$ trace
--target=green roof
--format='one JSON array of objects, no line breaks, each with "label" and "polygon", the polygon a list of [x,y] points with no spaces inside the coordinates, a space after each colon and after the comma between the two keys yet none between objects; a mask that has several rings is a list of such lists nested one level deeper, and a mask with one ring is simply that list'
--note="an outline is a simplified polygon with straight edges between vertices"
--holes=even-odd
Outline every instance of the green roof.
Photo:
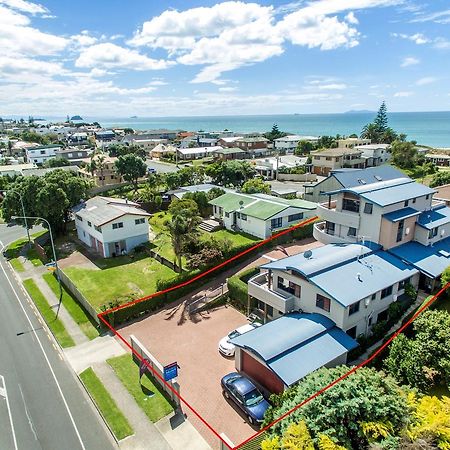
[{"label": "green roof", "polygon": [[255,194],[227,193],[209,202],[211,205],[215,205],[223,208],[224,212],[229,212],[238,211],[251,217],[265,220],[281,212],[289,207],[311,210],[316,209],[316,204],[314,203],[298,199],[291,200],[279,198],[264,194]]},{"label": "green roof", "polygon": [[246,153],[245,151],[239,148],[225,148],[214,151],[214,153],[223,154],[231,154],[242,153]]}]

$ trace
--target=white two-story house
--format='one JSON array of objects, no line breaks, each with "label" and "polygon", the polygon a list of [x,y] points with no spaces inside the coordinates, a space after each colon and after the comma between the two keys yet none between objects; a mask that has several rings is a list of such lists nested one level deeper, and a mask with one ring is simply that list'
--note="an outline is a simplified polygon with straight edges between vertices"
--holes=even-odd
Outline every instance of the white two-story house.
[{"label": "white two-story house", "polygon": [[305,219],[315,217],[317,205],[314,203],[298,199],[289,200],[265,194],[248,194],[227,192],[227,193],[208,202],[213,206],[213,214],[215,218],[222,222],[225,228],[230,230],[243,232],[264,239],[270,236],[275,232],[293,225]]},{"label": "white two-story house", "polygon": [[52,159],[56,157],[59,150],[60,152],[62,148],[60,145],[53,144],[49,145],[26,148],[26,158],[29,163],[34,163],[40,165],[44,164],[47,160]]},{"label": "white two-story house", "polygon": [[149,228],[148,219],[151,215],[140,208],[138,204],[126,200],[97,196],[82,203],[73,209],[78,237],[83,242],[104,257],[118,256],[129,252],[137,246],[149,241]]},{"label": "white two-story house", "polygon": [[266,320],[271,320],[288,313],[298,311],[308,313],[319,313],[330,319],[340,328],[353,338],[369,334],[372,324],[388,319],[388,307],[392,302],[400,300],[405,292],[405,286],[409,283],[417,288],[419,280],[419,270],[387,252],[381,250],[379,245],[372,243],[366,245],[356,244],[332,244],[317,248],[307,252],[268,263],[260,267],[261,272],[248,281],[249,308],[262,311]]}]

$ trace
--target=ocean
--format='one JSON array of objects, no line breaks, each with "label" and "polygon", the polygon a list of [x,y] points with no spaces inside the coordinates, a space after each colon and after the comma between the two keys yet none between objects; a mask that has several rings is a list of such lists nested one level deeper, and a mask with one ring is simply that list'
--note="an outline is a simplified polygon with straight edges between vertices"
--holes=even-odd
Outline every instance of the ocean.
[{"label": "ocean", "polygon": [[[359,135],[364,125],[372,121],[376,112],[356,112],[354,113],[330,114],[295,114],[273,115],[217,116],[165,117],[136,117],[138,118],[84,116],[84,121],[98,121],[102,127],[128,127],[139,130],[145,130],[162,128],[192,131],[218,131],[226,129],[236,132],[268,132],[275,123],[281,131],[304,135],[349,135],[355,133]],[[409,140],[415,140],[420,144],[441,148],[445,147],[450,148],[450,111],[446,112],[413,112],[403,113],[397,112],[388,114],[390,126],[399,133],[405,133]]]}]

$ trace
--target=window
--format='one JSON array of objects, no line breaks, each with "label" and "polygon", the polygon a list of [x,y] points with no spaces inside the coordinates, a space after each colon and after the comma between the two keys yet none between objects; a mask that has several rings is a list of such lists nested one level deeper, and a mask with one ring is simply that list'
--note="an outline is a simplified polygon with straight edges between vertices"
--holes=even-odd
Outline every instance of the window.
[{"label": "window", "polygon": [[317,307],[324,310],[328,312],[330,311],[330,307],[331,301],[330,299],[319,294],[317,294],[316,299],[316,307]]},{"label": "window", "polygon": [[78,221],[82,222],[83,220],[81,216],[77,215],[75,216]]},{"label": "window", "polygon": [[229,214],[227,211],[225,214],[226,219],[227,218],[229,218]]},{"label": "window", "polygon": [[401,241],[403,237],[404,225],[404,220],[401,220],[400,222],[399,220],[397,234],[396,238],[396,242],[400,242]]},{"label": "window", "polygon": [[95,226],[94,227],[94,228],[97,232],[102,233],[102,231],[101,227]]},{"label": "window", "polygon": [[116,223],[112,224],[112,228],[114,229],[123,228],[123,222],[118,222],[120,223]]},{"label": "window", "polygon": [[409,203],[409,200],[405,200],[404,205],[404,207],[408,207]]},{"label": "window", "polygon": [[68,158],[72,158],[73,156],[73,154],[72,153],[68,153]]},{"label": "window", "polygon": [[387,320],[388,316],[388,310],[386,309],[378,314],[377,319],[377,323]]},{"label": "window", "polygon": [[381,299],[383,299],[392,294],[393,288],[394,287],[390,286],[381,291]]},{"label": "window", "polygon": [[416,203],[416,198],[415,198],[411,201],[414,203]]},{"label": "window", "polygon": [[438,227],[434,228],[429,231],[429,239],[431,239],[437,236],[438,232]]},{"label": "window", "polygon": [[360,302],[357,302],[349,307],[349,316],[353,314],[354,314],[359,311],[360,307]]},{"label": "window", "polygon": [[240,218],[241,214],[238,212],[236,212],[236,217],[239,218]]},{"label": "window", "polygon": [[92,224],[89,220],[87,223],[89,227],[92,227]]},{"label": "window", "polygon": [[359,201],[352,199],[345,198],[343,199],[342,210],[353,212],[359,212],[359,205],[360,205]]},{"label": "window", "polygon": [[241,214],[241,218],[243,221],[247,221],[247,215],[242,213]]},{"label": "window", "polygon": [[355,339],[356,337],[356,333],[357,327],[355,326],[351,328],[346,331],[346,334],[350,336],[351,338]]},{"label": "window", "polygon": [[425,197],[427,201],[429,199],[430,195],[428,195],[430,194],[426,195],[426,197]]},{"label": "window", "polygon": [[365,203],[364,209],[364,213],[368,214],[372,214],[373,210],[373,204],[369,203]]},{"label": "window", "polygon": [[41,155],[45,155],[45,150],[41,150],[40,153]]},{"label": "window", "polygon": [[407,283],[408,284],[410,282],[410,278],[407,278],[407,279],[400,281],[398,287],[399,290],[404,289]]},{"label": "window", "polygon": [[327,162],[328,161],[331,161],[333,159],[330,157],[326,157]]},{"label": "window", "polygon": [[303,219],[304,214],[303,213],[299,213],[297,214],[289,215],[288,218],[288,222],[291,222]]},{"label": "window", "polygon": [[278,228],[282,227],[282,218],[280,217],[271,220],[271,229]]},{"label": "window", "polygon": [[347,235],[352,237],[356,237],[356,228],[350,227],[349,227]]},{"label": "window", "polygon": [[325,225],[326,231],[327,234],[334,235],[335,231],[335,223],[326,221]]},{"label": "window", "polygon": [[293,295],[294,295],[299,298],[301,297],[301,286],[291,281],[285,280],[281,277],[278,277],[277,287],[281,290],[282,290]]},{"label": "window", "polygon": [[376,293],[374,293],[373,295],[372,293],[371,299],[372,301],[376,299]]},{"label": "window", "polygon": [[138,218],[140,219],[135,219],[135,225],[139,225],[145,223],[145,218]]}]

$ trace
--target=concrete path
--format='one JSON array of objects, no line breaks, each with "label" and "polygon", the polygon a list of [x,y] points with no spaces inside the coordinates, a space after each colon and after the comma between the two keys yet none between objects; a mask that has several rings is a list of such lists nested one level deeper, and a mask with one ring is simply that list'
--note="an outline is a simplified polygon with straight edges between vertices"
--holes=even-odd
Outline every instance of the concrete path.
[{"label": "concrete path", "polygon": [[125,350],[114,337],[108,334],[95,339],[65,350],[64,352],[67,359],[75,372],[79,373],[96,363],[104,362],[107,359],[124,354]]},{"label": "concrete path", "polygon": [[120,448],[123,450],[146,450],[150,449],[169,450],[172,448],[153,423],[148,418],[136,403],[134,399],[129,393],[119,380],[110,366],[105,362],[99,362],[92,365],[93,369],[104,385],[107,390],[112,394],[119,408],[127,418],[135,434],[120,442]]}]

